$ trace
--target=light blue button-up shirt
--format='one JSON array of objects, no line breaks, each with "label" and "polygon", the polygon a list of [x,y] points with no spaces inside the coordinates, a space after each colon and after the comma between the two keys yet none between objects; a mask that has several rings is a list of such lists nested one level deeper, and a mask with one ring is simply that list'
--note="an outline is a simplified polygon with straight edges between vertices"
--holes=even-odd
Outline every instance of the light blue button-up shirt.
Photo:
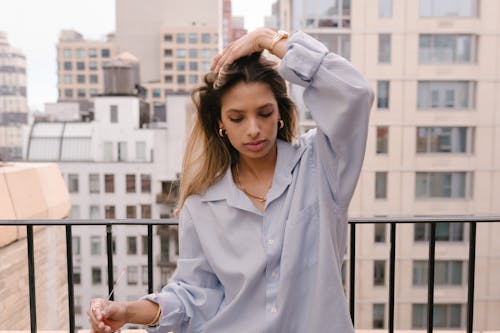
[{"label": "light blue button-up shirt", "polygon": [[160,304],[162,312],[159,326],[152,331],[239,333],[246,332],[353,332],[341,279],[341,267],[345,250],[347,227],[347,209],[356,185],[364,156],[369,114],[373,98],[372,90],[361,74],[345,59],[328,51],[322,43],[299,31],[289,38],[286,54],[279,65],[279,74],[290,82],[304,87],[304,100],[318,127],[308,132],[292,144],[277,140],[277,159],[272,186],[267,196],[264,212],[260,212],[235,184],[229,168],[223,178],[202,194],[189,196],[180,212],[179,229],[180,254],[172,281],[159,292],[145,297]]}]

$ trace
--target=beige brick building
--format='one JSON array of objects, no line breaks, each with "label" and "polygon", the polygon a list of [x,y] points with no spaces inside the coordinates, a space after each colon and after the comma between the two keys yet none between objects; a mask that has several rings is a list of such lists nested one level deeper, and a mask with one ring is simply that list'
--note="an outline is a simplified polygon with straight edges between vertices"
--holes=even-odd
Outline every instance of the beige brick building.
[{"label": "beige brick building", "polygon": [[[365,161],[357,189],[350,208],[350,216],[487,215],[500,213],[500,62],[500,24],[500,3],[496,0],[352,0],[322,1],[280,0],[280,27],[293,31],[301,29],[323,41],[331,50],[349,59],[372,83],[376,96],[371,115]],[[469,225],[444,223],[437,226],[434,328],[465,329],[466,315]],[[389,227],[385,225],[365,225],[357,229],[356,320],[356,328],[387,328],[389,260]],[[426,327],[428,225],[398,225],[396,263],[396,298],[395,327],[399,329],[417,329]],[[494,236],[500,232],[500,223],[478,225],[476,261],[475,329],[499,329],[500,290],[495,282],[500,278],[500,250]],[[311,115],[298,98],[302,124],[306,128],[314,126]],[[300,97],[300,90],[293,87],[291,92]]]}]

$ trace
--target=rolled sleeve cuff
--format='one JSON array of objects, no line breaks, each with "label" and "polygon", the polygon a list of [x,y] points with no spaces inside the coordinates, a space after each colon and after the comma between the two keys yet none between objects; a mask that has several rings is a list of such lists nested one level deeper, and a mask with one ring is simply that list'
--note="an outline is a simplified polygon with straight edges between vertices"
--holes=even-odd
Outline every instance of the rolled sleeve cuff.
[{"label": "rolled sleeve cuff", "polygon": [[287,44],[287,50],[285,55],[280,63],[278,70],[282,77],[291,83],[306,87],[312,82],[312,79],[319,68],[324,58],[328,53],[328,49],[320,42],[301,31],[298,31],[291,36]]},{"label": "rolled sleeve cuff", "polygon": [[[141,300],[148,300],[152,302],[156,303],[160,306],[161,312],[160,318],[157,325],[154,327],[147,327],[148,332],[163,332],[165,327],[169,330],[173,330],[178,327],[180,323],[184,321],[185,315],[185,311],[184,306],[180,300],[175,293],[162,291],[161,293],[155,293],[147,295],[141,298]],[[162,328],[160,331],[160,327]]]}]

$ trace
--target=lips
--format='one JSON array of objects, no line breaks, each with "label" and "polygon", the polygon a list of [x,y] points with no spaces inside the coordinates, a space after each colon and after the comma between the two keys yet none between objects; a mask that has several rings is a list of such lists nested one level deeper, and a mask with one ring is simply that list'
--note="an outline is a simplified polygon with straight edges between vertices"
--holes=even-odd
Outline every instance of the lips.
[{"label": "lips", "polygon": [[266,140],[258,140],[260,141],[256,141],[243,144],[247,147],[248,150],[255,152],[259,151],[264,147]]}]

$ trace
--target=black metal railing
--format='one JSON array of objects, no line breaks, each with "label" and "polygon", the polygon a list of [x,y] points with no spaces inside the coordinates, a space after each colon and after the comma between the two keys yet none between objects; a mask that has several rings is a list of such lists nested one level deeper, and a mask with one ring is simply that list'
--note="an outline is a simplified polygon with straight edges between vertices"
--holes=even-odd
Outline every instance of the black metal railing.
[{"label": "black metal railing", "polygon": [[[433,333],[434,281],[436,234],[436,223],[469,223],[470,228],[469,235],[469,253],[467,299],[467,310],[466,329],[467,333],[472,333],[473,327],[475,266],[476,234],[476,223],[500,222],[500,217],[495,216],[479,217],[465,217],[423,217],[401,218],[355,218],[349,220],[350,243],[349,250],[349,305],[351,317],[354,324],[355,312],[355,270],[356,248],[356,225],[383,223],[390,225],[390,248],[389,285],[388,302],[389,306],[388,319],[388,332],[394,333],[394,309],[396,234],[396,224],[410,224],[421,223],[430,224],[429,247],[429,254],[427,314],[427,332]],[[37,221],[27,220],[0,220],[0,226],[27,226],[27,241],[29,284],[30,318],[30,326],[33,333],[37,332],[35,290],[35,268],[33,244],[33,226],[66,226],[66,236],[69,328],[70,333],[75,333],[75,320],[73,282],[72,226],[106,226],[106,237],[108,280],[108,292],[111,293],[113,286],[113,272],[112,227],[118,225],[136,226],[141,225],[147,226],[148,232],[147,238],[148,278],[148,292],[153,293],[153,225],[174,226],[178,224],[177,220],[171,219],[151,219],[145,220],[129,219],[127,220],[41,220]],[[110,299],[115,299],[113,294]]]}]

